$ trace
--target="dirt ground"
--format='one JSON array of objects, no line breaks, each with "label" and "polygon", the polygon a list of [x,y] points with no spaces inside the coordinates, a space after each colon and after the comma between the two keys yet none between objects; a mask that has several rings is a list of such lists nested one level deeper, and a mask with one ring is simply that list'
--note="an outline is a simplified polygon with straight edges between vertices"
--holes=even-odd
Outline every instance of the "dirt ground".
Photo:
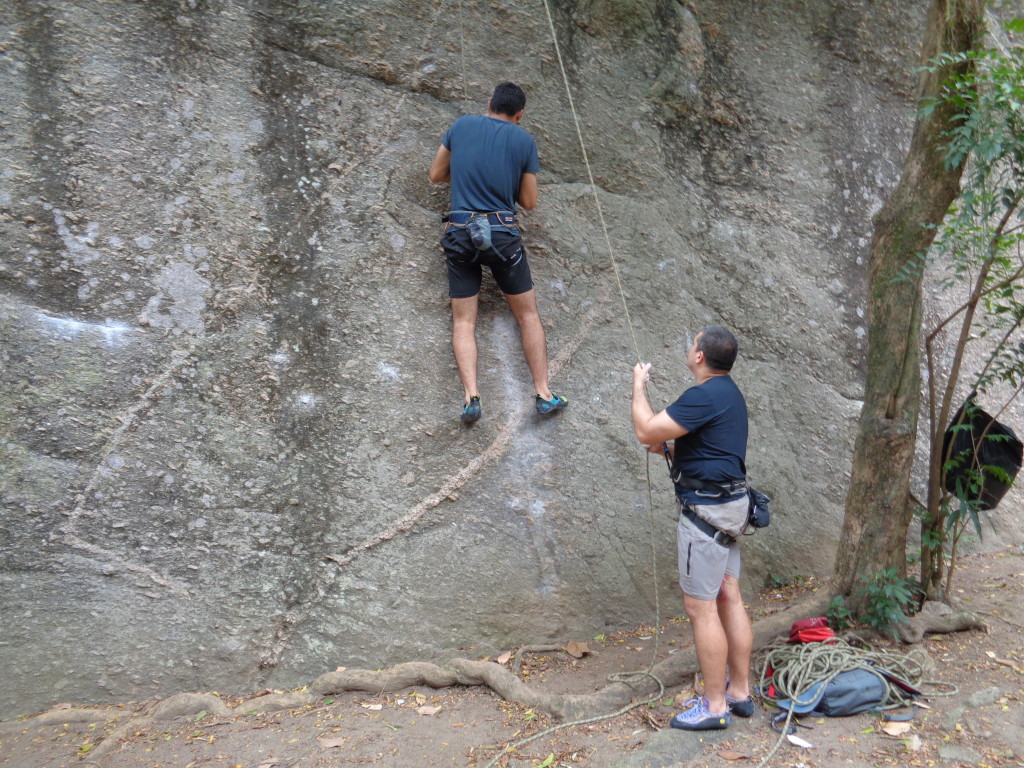
[{"label": "dirt ground", "polygon": [[[553,724],[544,714],[504,701],[485,688],[416,688],[385,694],[345,693],[296,710],[218,718],[201,713],[193,718],[132,729],[94,764],[89,753],[123,721],[126,712],[141,711],[145,702],[109,706],[111,719],[105,723],[33,725],[30,719],[0,731],[0,768],[58,768],[65,766],[116,768],[313,768],[360,765],[430,768],[484,766],[510,742],[546,729]],[[949,765],[1024,766],[1024,555],[1017,548],[996,554],[966,557],[959,572],[958,593],[968,607],[984,615],[989,630],[929,636],[923,644],[935,664],[935,679],[957,687],[956,696],[930,696],[905,734],[888,735],[877,715],[863,714],[846,718],[806,718],[797,735],[814,746],[808,750],[783,741],[767,765],[791,768]],[[566,728],[521,747],[499,766],[557,766],[637,767],[760,765],[779,740],[762,706],[750,720],[735,719],[730,730],[704,735],[667,730],[669,718],[693,691],[673,689],[652,705],[645,705],[615,719]],[[528,654],[519,674],[532,685],[551,692],[589,693],[606,686],[609,673],[646,669],[656,642],[650,625],[605,637],[565,639],[584,642],[590,652],[577,659],[562,651]],[[764,591],[751,607],[755,619],[773,613],[814,584],[805,582]],[[659,644],[659,659],[691,643],[686,620],[665,620]],[[252,696],[230,698],[220,693],[229,706]]]}]

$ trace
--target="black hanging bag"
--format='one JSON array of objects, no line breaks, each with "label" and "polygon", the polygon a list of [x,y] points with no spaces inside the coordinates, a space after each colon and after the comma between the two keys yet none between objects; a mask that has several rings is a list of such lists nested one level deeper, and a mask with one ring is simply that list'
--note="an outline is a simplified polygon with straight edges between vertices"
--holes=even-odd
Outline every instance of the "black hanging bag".
[{"label": "black hanging bag", "polygon": [[[943,486],[949,493],[957,495],[967,489],[969,494],[966,500],[975,504],[978,510],[994,509],[1008,490],[1021,468],[1024,455],[1024,445],[1011,428],[1002,424],[974,403],[977,392],[972,392],[954,416],[944,435],[943,460],[951,464],[944,473]],[[970,493],[971,471],[981,474],[981,485],[976,493]],[[1003,471],[997,474],[991,471],[991,466]]]}]

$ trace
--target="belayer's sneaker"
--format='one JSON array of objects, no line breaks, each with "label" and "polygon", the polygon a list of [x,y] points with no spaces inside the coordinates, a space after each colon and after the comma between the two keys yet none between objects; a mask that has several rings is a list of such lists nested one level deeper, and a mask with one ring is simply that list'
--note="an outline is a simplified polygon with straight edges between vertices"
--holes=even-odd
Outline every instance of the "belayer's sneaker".
[{"label": "belayer's sneaker", "polygon": [[480,419],[482,412],[479,396],[473,396],[468,403],[465,404],[462,412],[460,418],[463,423],[470,424]]},{"label": "belayer's sneaker", "polygon": [[728,709],[723,713],[717,714],[709,712],[707,700],[703,697],[699,697],[686,702],[690,707],[673,717],[670,723],[671,727],[684,730],[697,731],[726,729],[731,723],[731,716]]},{"label": "belayer's sneaker", "polygon": [[551,400],[546,400],[538,393],[535,397],[535,407],[537,414],[546,415],[565,408],[568,404],[567,398],[553,394]]},{"label": "belayer's sneaker", "polygon": [[755,708],[753,697],[749,696],[744,699],[736,699],[732,697],[726,692],[725,696],[729,712],[739,717],[748,718],[754,714]]}]

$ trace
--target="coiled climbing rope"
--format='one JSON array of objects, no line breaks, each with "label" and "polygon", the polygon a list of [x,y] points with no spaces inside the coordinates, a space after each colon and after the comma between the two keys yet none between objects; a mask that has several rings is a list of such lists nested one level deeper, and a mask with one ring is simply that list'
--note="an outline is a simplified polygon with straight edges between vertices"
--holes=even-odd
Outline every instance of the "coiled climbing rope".
[{"label": "coiled climbing rope", "polygon": [[912,651],[907,654],[874,650],[855,646],[838,638],[832,641],[797,644],[777,642],[765,647],[758,655],[761,660],[758,690],[767,703],[776,703],[787,699],[791,702],[777,742],[757,767],[763,768],[774,755],[790,730],[796,707],[812,704],[811,691],[821,683],[827,684],[844,671],[863,669],[875,674],[885,685],[885,695],[872,710],[880,711],[915,705],[916,695],[894,680],[898,680],[923,693],[928,688],[927,697],[954,695],[957,691],[956,686],[944,682],[924,680],[926,654],[922,651]]},{"label": "coiled climbing rope", "polygon": [[[884,682],[886,695],[874,709],[883,710],[906,706],[913,702],[915,695],[892,680],[898,679],[917,689],[922,684],[924,673],[923,663],[914,655],[873,650],[854,646],[840,639],[829,642],[820,642],[796,644],[778,643],[763,648],[760,678],[760,691],[768,701],[791,700],[798,704],[806,699],[809,690],[823,682],[827,683],[843,672],[858,669],[866,670],[876,675]],[[775,696],[766,696],[770,686],[774,686]]]}]

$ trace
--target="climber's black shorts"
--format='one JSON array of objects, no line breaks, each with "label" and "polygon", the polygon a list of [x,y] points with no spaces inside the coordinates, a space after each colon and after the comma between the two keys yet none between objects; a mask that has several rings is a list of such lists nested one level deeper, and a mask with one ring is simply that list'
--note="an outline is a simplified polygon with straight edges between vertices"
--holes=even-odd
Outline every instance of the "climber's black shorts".
[{"label": "climber's black shorts", "polygon": [[482,265],[489,268],[500,290],[507,295],[515,295],[525,293],[533,288],[533,282],[525,251],[518,230],[492,228],[491,237],[494,250],[479,251],[473,246],[466,228],[453,226],[444,235],[440,241],[445,254],[449,281],[449,294],[452,299],[473,297],[479,293],[482,279]]}]

